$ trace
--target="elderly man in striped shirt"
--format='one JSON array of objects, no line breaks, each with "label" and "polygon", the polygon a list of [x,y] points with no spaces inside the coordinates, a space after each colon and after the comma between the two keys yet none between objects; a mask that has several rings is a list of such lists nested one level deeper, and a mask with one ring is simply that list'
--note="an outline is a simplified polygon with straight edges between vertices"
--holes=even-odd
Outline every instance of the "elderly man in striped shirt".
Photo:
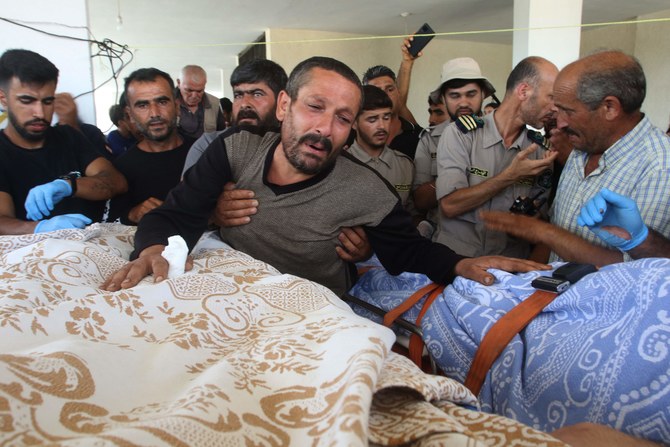
[{"label": "elderly man in striped shirt", "polygon": [[562,260],[603,265],[629,260],[629,256],[621,251],[610,248],[593,233],[576,222],[583,205],[603,188],[631,198],[635,201],[647,226],[666,237],[670,237],[670,140],[661,129],[654,126],[640,109],[646,93],[646,82],[642,68],[637,60],[619,51],[604,51],[583,58],[567,66],[559,73],[554,86],[554,100],[556,109],[558,130],[566,134],[575,149],[569,157],[561,177],[551,215],[551,224],[535,219],[498,212],[481,213],[488,227],[521,237],[537,244],[544,244],[551,249],[551,261]]}]

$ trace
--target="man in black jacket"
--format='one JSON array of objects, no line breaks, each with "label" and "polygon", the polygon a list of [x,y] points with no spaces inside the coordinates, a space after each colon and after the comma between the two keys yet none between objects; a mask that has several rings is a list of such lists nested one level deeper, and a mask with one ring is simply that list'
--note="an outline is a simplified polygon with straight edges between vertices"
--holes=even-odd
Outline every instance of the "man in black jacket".
[{"label": "man in black jacket", "polygon": [[458,274],[490,285],[494,279],[487,268],[521,271],[549,268],[533,262],[500,257],[464,258],[442,245],[432,243],[417,232],[395,193],[375,172],[341,152],[361,105],[362,94],[360,81],[349,67],[334,59],[314,57],[300,63],[291,74],[286,91],[280,92],[276,116],[282,123],[281,134],[267,133],[263,136],[244,131],[221,134],[196,165],[187,172],[182,183],[170,193],[164,205],[147,214],[139,226],[135,240],[134,260],[109,277],[101,287],[113,291],[134,286],[151,272],[158,282],[167,276],[168,262],[160,256],[170,235],[182,235],[191,249],[204,231],[223,184],[231,180],[264,196],[263,206],[249,224],[222,231],[222,238],[236,248],[273,265],[283,272],[305,277],[325,285],[338,294],[344,293],[351,284],[351,273],[346,263],[333,251],[341,226],[363,225],[374,250],[387,270],[394,274],[406,271],[425,273],[434,281],[448,283]]}]

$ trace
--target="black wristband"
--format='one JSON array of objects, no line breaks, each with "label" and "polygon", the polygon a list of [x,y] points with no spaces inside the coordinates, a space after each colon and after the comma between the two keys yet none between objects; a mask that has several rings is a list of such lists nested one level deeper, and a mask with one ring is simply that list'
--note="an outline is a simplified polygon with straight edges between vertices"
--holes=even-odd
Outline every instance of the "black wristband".
[{"label": "black wristband", "polygon": [[68,174],[60,176],[59,179],[65,180],[69,180],[71,187],[71,192],[70,197],[74,196],[77,191],[77,179],[81,177],[81,173],[78,171],[72,171],[68,173]]}]

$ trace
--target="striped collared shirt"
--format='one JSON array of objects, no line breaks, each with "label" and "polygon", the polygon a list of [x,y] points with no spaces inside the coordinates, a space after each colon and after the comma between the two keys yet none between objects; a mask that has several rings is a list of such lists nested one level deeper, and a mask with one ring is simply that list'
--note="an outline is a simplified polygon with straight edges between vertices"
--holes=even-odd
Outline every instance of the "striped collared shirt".
[{"label": "striped collared shirt", "polygon": [[[578,226],[577,217],[583,205],[604,187],[635,200],[647,225],[665,236],[670,238],[670,138],[661,130],[652,125],[648,118],[644,117],[632,130],[615,143],[603,153],[595,170],[585,177],[584,171],[588,158],[588,153],[576,150],[572,152],[561,175],[551,215],[552,223],[561,227],[596,245],[605,246],[605,243],[587,228]],[[554,252],[549,261],[560,260]]]}]

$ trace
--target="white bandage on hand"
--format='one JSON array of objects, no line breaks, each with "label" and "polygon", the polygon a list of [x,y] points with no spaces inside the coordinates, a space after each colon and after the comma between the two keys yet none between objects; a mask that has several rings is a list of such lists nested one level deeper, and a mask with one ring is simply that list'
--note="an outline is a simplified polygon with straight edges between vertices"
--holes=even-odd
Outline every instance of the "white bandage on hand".
[{"label": "white bandage on hand", "polygon": [[184,273],[186,260],[188,255],[188,247],[184,239],[178,235],[168,237],[168,244],[160,255],[169,262],[168,278],[174,278]]}]

